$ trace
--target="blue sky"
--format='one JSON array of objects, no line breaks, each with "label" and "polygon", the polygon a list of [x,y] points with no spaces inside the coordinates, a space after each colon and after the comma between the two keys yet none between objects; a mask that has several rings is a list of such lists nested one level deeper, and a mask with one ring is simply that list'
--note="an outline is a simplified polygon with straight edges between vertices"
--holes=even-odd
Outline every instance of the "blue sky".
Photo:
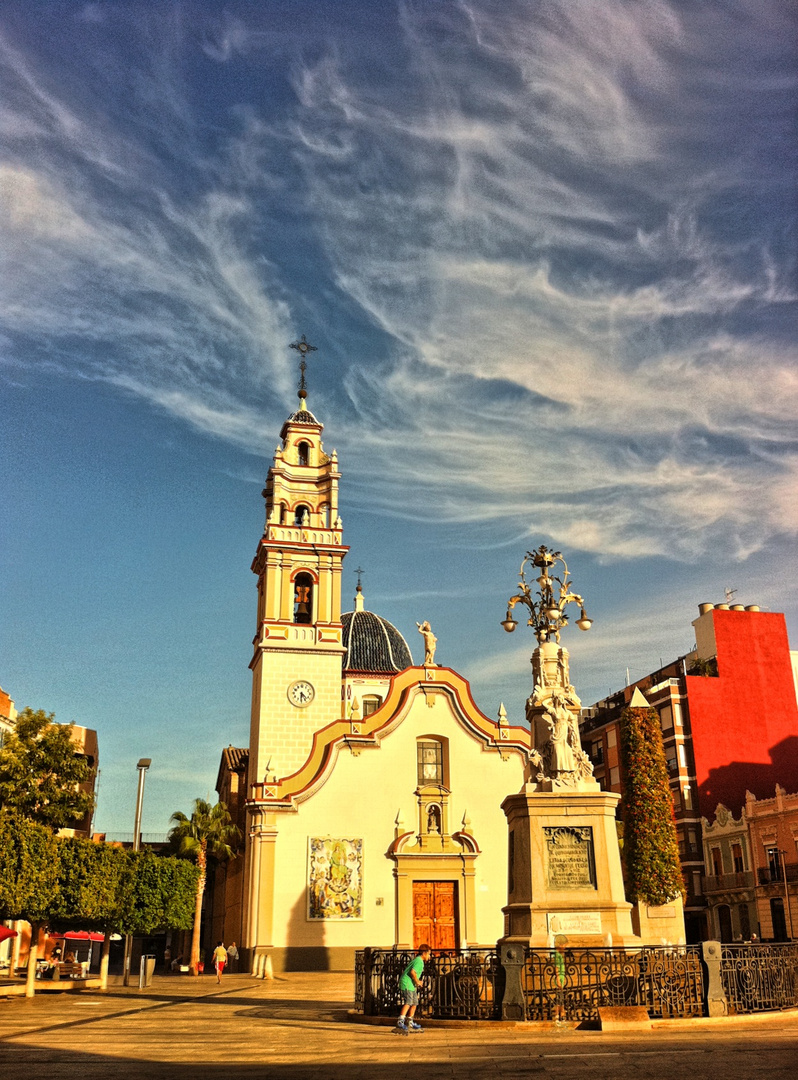
[{"label": "blue sky", "polygon": [[431,620],[441,660],[469,678],[482,711],[520,721],[530,685],[531,633],[506,636],[499,626],[525,549],[544,543],[563,549],[596,624],[590,634],[569,633],[573,678],[585,704],[691,648],[697,604],[737,588],[736,600],[786,612],[793,642],[798,640],[795,560],[798,381],[796,366],[796,24],[789,4],[773,1],[480,0],[476,2],[45,3],[6,0],[0,13],[0,384],[3,417],[0,684],[16,700],[99,730],[102,768],[97,828],[131,832],[138,757],[151,757],[143,829],[165,832],[171,812],[213,792],[221,747],[246,742],[256,581],[248,569],[263,525],[262,485],[283,419],[295,407],[296,357],[286,346],[303,332],[314,345],[309,400],[341,462],[348,596],[361,565],[367,605],[397,624],[420,659],[416,621]]}]

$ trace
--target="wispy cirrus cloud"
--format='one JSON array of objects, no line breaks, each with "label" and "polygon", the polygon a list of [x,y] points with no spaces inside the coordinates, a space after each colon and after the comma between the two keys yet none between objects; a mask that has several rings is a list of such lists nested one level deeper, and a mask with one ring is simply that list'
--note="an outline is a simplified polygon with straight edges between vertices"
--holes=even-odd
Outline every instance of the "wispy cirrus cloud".
[{"label": "wispy cirrus cloud", "polygon": [[[786,495],[795,480],[796,350],[784,332],[796,299],[783,223],[755,212],[757,190],[785,191],[782,167],[758,162],[733,114],[744,97],[762,114],[778,77],[739,59],[748,36],[763,44],[782,19],[775,4],[753,13],[709,5],[697,19],[679,5],[654,2],[616,8],[585,0],[574,4],[465,4],[440,10],[407,9],[404,45],[414,88],[400,101],[330,57],[297,76],[302,158],[313,203],[323,208],[328,253],[340,286],[398,346],[393,367],[373,377],[352,371],[347,386],[365,421],[356,436],[385,465],[369,496],[396,507],[396,488],[413,486],[412,512],[471,520],[509,516],[588,550],[695,556],[719,545],[730,557],[743,558],[777,533],[798,528],[798,505]],[[770,131],[784,137],[788,79],[784,68],[780,100],[770,100]],[[739,204],[747,204],[747,220],[724,220]]]},{"label": "wispy cirrus cloud", "polygon": [[[482,3],[402,4],[383,38],[362,32],[355,45],[335,22],[297,42],[290,66],[294,98],[281,83],[279,107],[252,90],[225,98],[223,132],[202,116],[185,71],[201,61],[239,80],[286,56],[286,34],[244,7],[219,19],[200,4],[195,26],[174,7],[161,21],[124,24],[141,50],[92,54],[94,97],[71,65],[56,80],[32,54],[4,39],[0,59],[10,88],[0,112],[7,147],[0,171],[8,270],[0,287],[10,364],[25,353],[88,378],[105,378],[213,436],[262,450],[269,424],[252,402],[265,397],[274,417],[290,402],[292,378],[285,351],[294,312],[310,310],[321,325],[344,309],[377,355],[366,363],[342,350],[344,399],[330,397],[324,411],[357,484],[355,502],[411,518],[477,523],[495,518],[598,554],[744,557],[796,527],[796,351],[788,331],[794,313],[792,173],[783,147],[796,91],[788,63],[787,20],[781,4],[704,4],[699,10],[664,0],[609,6],[596,0]],[[114,21],[85,10],[100,34]],[[294,246],[306,249],[297,275]]]},{"label": "wispy cirrus cloud", "polygon": [[[261,424],[242,430],[253,416],[242,400],[266,386],[285,397],[291,384],[281,355],[289,333],[288,307],[272,268],[251,245],[249,231],[255,215],[250,196],[231,180],[233,163],[206,159],[191,138],[181,141],[181,170],[161,160],[146,133],[160,125],[161,131],[184,127],[187,108],[177,71],[170,75],[156,49],[149,70],[121,71],[133,90],[148,85],[134,122],[127,126],[115,115],[103,115],[82,97],[73,72],[60,86],[6,40],[0,37],[0,61],[9,91],[0,114],[0,127],[6,136],[0,172],[4,266],[0,294],[8,342],[5,363],[14,364],[22,353],[70,373],[114,382],[212,433],[249,445],[259,443]],[[113,77],[111,60],[97,72],[101,83]],[[149,80],[161,88],[156,102]]]}]

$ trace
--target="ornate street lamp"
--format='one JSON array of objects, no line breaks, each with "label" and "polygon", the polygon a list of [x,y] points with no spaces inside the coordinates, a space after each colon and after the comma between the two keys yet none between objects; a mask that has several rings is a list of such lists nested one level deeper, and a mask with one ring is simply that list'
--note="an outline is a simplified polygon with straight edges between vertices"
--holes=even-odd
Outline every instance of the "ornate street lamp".
[{"label": "ornate street lamp", "polygon": [[[521,564],[519,575],[519,592],[509,599],[506,618],[500,625],[508,632],[513,632],[518,624],[513,617],[513,608],[520,602],[530,611],[527,625],[532,627],[540,645],[552,639],[558,643],[560,632],[568,622],[567,606],[572,603],[579,604],[582,616],[575,622],[580,630],[588,631],[593,623],[586,613],[583,598],[571,590],[570,573],[561,552],[549,550],[544,544],[534,552],[527,552]],[[526,569],[530,564],[540,571],[536,579],[538,590],[534,597],[526,576]],[[549,572],[559,563],[562,567],[561,577]]]}]

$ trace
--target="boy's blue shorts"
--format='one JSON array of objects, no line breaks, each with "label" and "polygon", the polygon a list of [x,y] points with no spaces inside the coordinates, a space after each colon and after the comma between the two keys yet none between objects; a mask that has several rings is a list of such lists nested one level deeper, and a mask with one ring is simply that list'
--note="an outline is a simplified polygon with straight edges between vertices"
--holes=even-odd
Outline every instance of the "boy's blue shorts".
[{"label": "boy's blue shorts", "polygon": [[417,1006],[419,1003],[419,996],[417,990],[406,990],[402,989],[403,1000],[403,1004],[411,1006],[413,1005]]}]

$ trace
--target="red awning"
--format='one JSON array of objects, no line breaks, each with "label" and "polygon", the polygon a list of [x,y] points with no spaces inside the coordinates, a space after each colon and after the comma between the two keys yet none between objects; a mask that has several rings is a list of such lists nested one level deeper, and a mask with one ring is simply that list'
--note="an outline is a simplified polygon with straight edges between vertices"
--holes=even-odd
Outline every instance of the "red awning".
[{"label": "red awning", "polygon": [[9,928],[2,925],[0,925],[0,941],[1,941],[18,936],[18,931]]},{"label": "red awning", "polygon": [[69,931],[63,934],[53,935],[53,936],[62,938],[66,940],[72,940],[100,942],[104,941],[104,934],[96,932],[80,931]]}]

